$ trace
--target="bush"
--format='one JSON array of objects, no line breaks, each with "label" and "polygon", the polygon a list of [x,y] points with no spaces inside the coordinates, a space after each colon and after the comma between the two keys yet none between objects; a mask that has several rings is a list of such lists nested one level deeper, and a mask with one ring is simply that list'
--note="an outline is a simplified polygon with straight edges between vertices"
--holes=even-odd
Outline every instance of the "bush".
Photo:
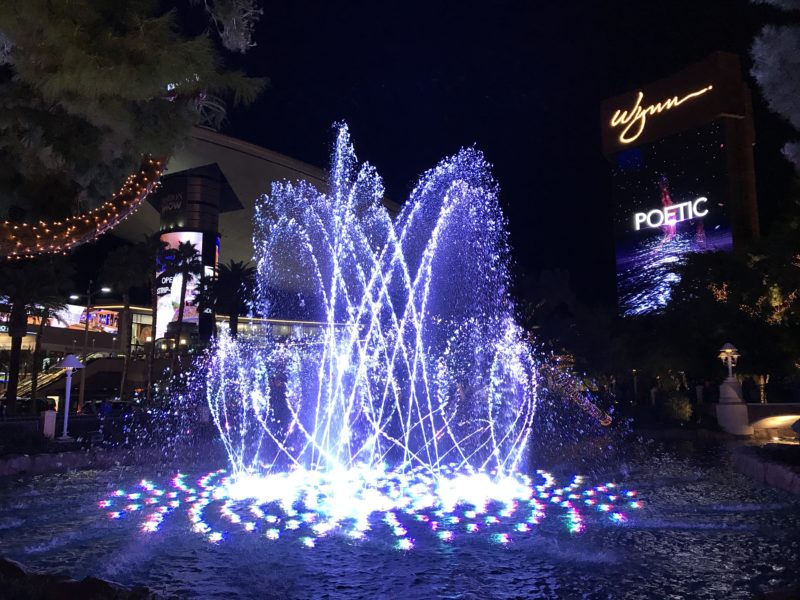
[{"label": "bush", "polygon": [[691,420],[693,411],[691,402],[685,392],[674,391],[667,394],[666,398],[661,408],[663,416],[670,420],[682,423],[687,423]]}]

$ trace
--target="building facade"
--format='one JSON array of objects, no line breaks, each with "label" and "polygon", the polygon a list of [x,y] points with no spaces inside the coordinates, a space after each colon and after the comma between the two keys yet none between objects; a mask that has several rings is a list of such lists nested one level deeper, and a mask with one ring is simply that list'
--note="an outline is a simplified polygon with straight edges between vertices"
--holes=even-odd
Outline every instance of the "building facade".
[{"label": "building facade", "polygon": [[617,284],[620,313],[630,316],[658,310],[668,303],[672,285],[676,282],[675,266],[690,252],[727,251],[746,246],[758,237],[759,231],[753,156],[754,133],[750,91],[742,77],[738,56],[719,52],[669,77],[647,84],[605,101],[601,107],[602,149],[611,166],[613,181],[613,205]]}]

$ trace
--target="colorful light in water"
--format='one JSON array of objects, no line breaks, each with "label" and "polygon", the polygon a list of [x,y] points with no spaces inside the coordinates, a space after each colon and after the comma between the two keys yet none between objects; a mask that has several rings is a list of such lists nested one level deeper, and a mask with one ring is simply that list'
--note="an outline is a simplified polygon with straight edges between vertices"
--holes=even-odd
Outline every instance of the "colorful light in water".
[{"label": "colorful light in water", "polygon": [[[485,502],[485,498],[471,494],[466,486],[459,488],[468,492],[454,496],[452,482],[467,480],[483,474],[461,473],[442,465],[442,477],[430,478],[421,467],[386,471],[376,478],[374,470],[368,467],[353,468],[344,475],[299,470],[297,474],[281,473],[250,479],[244,486],[236,474],[218,470],[197,479],[198,490],[185,485],[183,477],[173,479],[171,485],[178,490],[174,501],[183,506],[193,531],[215,545],[234,535],[258,534],[271,541],[287,538],[312,549],[323,538],[339,535],[360,541],[369,530],[392,541],[393,548],[408,551],[423,541],[452,543],[459,535],[485,534],[489,541],[505,545],[530,532],[547,517],[562,521],[570,533],[582,533],[587,521],[593,520],[610,524],[624,524],[628,518],[623,510],[631,508],[628,500],[583,509],[569,501],[550,503],[553,493],[573,490],[580,496],[598,493],[601,487],[582,489],[574,484],[561,489],[538,485],[525,475],[506,476],[505,492]],[[112,493],[99,504],[112,510],[107,514],[114,519],[136,519],[141,532],[149,534],[157,532],[173,509],[169,506],[148,503],[147,499],[173,494],[155,485],[139,494],[145,502],[131,510],[126,497]],[[535,479],[552,483],[549,473],[538,472]],[[253,520],[243,520],[240,515],[248,513]]]}]

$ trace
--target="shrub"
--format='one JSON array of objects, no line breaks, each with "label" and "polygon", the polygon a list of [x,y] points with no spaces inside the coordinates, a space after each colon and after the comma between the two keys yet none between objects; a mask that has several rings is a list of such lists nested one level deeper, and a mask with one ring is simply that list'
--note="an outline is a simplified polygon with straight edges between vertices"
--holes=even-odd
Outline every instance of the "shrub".
[{"label": "shrub", "polygon": [[691,403],[685,392],[675,391],[668,393],[662,406],[662,412],[664,417],[670,420],[682,423],[686,423],[691,420],[693,411]]}]

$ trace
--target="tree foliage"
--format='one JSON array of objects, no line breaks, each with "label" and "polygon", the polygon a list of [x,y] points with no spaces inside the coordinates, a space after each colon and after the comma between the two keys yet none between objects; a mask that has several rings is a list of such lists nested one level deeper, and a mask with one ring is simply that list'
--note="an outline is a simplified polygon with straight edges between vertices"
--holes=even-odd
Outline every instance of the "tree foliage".
[{"label": "tree foliage", "polygon": [[573,292],[568,271],[557,269],[542,271],[534,282],[527,284],[519,303],[521,324],[532,333],[536,343],[544,354],[568,355],[576,370],[582,372],[603,373],[614,367],[609,350],[613,317],[604,307],[592,307],[581,302]]},{"label": "tree foliage", "polygon": [[101,0],[20,0],[0,3],[0,135],[0,206],[25,208],[29,216],[50,218],[94,207],[118,189],[125,178],[139,165],[142,155],[168,156],[202,117],[205,99],[215,95],[230,95],[235,103],[253,101],[264,82],[225,70],[212,40],[206,35],[189,38],[181,34],[174,11],[161,12],[159,3],[149,0],[126,0],[118,3]]},{"label": "tree foliage", "polygon": [[[800,64],[800,25],[796,23],[790,24],[765,26],[754,41],[752,49],[753,66],[752,72],[771,110],[786,119],[796,130],[800,131]],[[759,3],[770,4],[785,11],[800,11],[800,0],[755,0]],[[800,142],[791,142],[784,147],[784,153],[800,172]],[[798,15],[794,13],[795,22]]]},{"label": "tree foliage", "polygon": [[9,373],[6,391],[6,399],[10,413],[14,414],[20,369],[22,340],[27,332],[28,316],[37,314],[42,303],[52,305],[69,292],[72,285],[73,267],[60,256],[0,264],[0,294],[5,300],[8,313],[8,333],[11,338],[11,347],[9,361]]},{"label": "tree foliage", "polygon": [[[67,306],[59,295],[54,297],[40,299],[31,312],[32,316],[38,320],[37,330],[32,359],[31,375],[30,410],[30,415],[36,415],[38,407],[37,398],[39,373],[42,362],[42,345],[45,328],[51,318],[61,320],[57,313],[67,308]],[[71,276],[67,277],[71,282]]]},{"label": "tree foliage", "polygon": [[155,262],[150,243],[143,241],[137,244],[121,246],[109,253],[104,262],[101,271],[101,280],[123,296],[123,308],[120,313],[118,325],[120,347],[124,362],[120,382],[120,399],[125,398],[130,355],[132,321],[132,317],[130,292],[132,288],[145,288],[151,281],[151,274],[155,269]]},{"label": "tree foliage", "polygon": [[217,298],[220,311],[230,316],[230,327],[232,335],[236,337],[238,333],[238,317],[246,311],[249,306],[255,284],[255,268],[248,263],[232,260],[227,264],[220,265],[217,286]]},{"label": "tree foliage", "polygon": [[216,28],[219,36],[223,44],[228,50],[243,53],[256,44],[252,39],[256,23],[263,12],[258,6],[257,0],[192,0],[198,4],[202,2],[208,14]]}]

